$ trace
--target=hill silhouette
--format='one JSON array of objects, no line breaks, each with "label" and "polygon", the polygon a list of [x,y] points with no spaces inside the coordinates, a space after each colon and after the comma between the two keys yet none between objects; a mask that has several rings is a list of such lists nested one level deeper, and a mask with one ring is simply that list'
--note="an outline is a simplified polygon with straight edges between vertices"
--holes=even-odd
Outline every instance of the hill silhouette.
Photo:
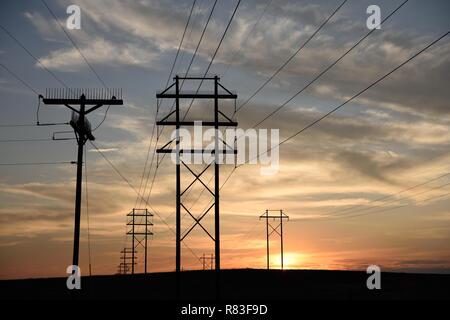
[{"label": "hill silhouette", "polygon": [[[364,300],[431,299],[450,299],[450,275],[442,274],[419,274],[382,272],[381,277],[381,290],[368,290],[366,286],[368,275],[362,271],[291,270],[283,270],[233,269],[235,270],[222,270],[221,299],[233,301],[246,300],[296,300],[301,299]],[[75,293],[78,299],[136,299],[171,300],[175,298],[175,272],[160,273],[82,277],[82,289]],[[1,299],[72,299],[75,294],[66,288],[66,278],[49,278],[45,279],[8,280],[0,281]],[[215,300],[215,279],[213,271],[183,271],[182,276],[182,299],[195,300]]]}]

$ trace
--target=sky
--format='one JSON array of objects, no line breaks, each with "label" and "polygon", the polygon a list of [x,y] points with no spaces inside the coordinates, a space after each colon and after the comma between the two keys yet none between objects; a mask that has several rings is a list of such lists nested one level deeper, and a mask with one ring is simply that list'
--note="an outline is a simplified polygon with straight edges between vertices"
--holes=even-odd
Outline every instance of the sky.
[{"label": "sky", "polygon": [[[220,193],[222,268],[264,268],[266,261],[265,223],[258,218],[267,209],[282,209],[291,218],[283,225],[285,268],[363,270],[374,263],[386,271],[450,273],[450,91],[450,39],[448,35],[419,56],[317,124],[280,146],[280,170],[274,175],[262,176],[259,165],[245,165],[236,169]],[[143,173],[157,109],[156,92],[165,89],[193,1],[147,0],[45,1],[57,17],[57,22],[42,1],[1,1],[0,62],[36,91],[45,95],[45,89],[62,87],[47,71],[53,73],[71,88],[101,88],[102,84],[61,29],[65,28],[98,75],[109,88],[122,88],[124,105],[110,107],[103,123],[94,133],[97,146],[133,187],[139,191],[141,176],[153,178],[155,166]],[[72,164],[34,165],[5,165],[12,163],[76,161],[75,140],[51,141],[52,136],[73,137],[70,126],[35,126],[38,96],[2,67],[0,75],[0,279],[64,276],[72,255],[76,166]],[[366,39],[315,82],[258,127],[279,130],[281,141],[328,112],[396,67],[450,29],[450,3],[444,0],[423,1],[410,0]],[[238,94],[237,106],[242,105],[314,32],[343,1],[242,0],[208,74],[219,75],[224,86]],[[292,60],[235,115],[240,128],[250,128],[289,99],[367,33],[367,6],[375,4],[380,7],[382,20],[404,1],[363,1],[349,0]],[[80,264],[82,274],[87,272],[90,258],[93,274],[112,274],[116,272],[121,249],[131,244],[126,235],[126,215],[133,207],[141,206],[133,189],[113,170],[108,162],[88,143],[86,147],[88,179],[89,242],[84,187],[81,231]],[[152,209],[154,226],[149,248],[149,272],[172,271],[175,267],[175,167],[170,159],[161,160],[149,199]],[[188,75],[202,75],[211,59],[237,2],[218,0]],[[197,0],[172,75],[185,73],[213,5],[214,0]],[[182,251],[183,270],[203,268],[197,257],[214,252],[213,242],[197,226],[185,241]],[[199,216],[211,199],[198,182],[183,200]],[[40,122],[68,122],[72,116],[67,108],[40,105]],[[67,8],[71,3],[81,7],[81,30],[66,29]],[[271,240],[271,267],[280,268],[279,239],[273,236]],[[210,104],[195,102],[188,118],[194,120],[204,117]],[[105,106],[88,116],[93,128],[102,122],[106,111]],[[163,101],[158,114],[159,120],[169,112],[172,101]],[[226,101],[221,107],[224,113],[232,116],[235,104]],[[222,165],[221,182],[229,175],[234,165]],[[166,129],[158,141],[159,148],[170,138],[170,130]],[[206,215],[204,227],[213,232],[213,215]],[[40,63],[36,61],[5,32],[5,27]],[[186,231],[194,221],[187,215],[181,222]],[[182,185],[187,186],[191,178],[184,170]],[[39,138],[45,141],[8,141]],[[205,184],[214,172],[206,171]],[[186,111],[189,101],[183,101],[181,108]],[[143,271],[141,257],[136,270]],[[155,146],[154,139],[150,149],[150,160]],[[186,83],[185,90],[196,89]],[[142,188],[145,198],[150,190]]]}]

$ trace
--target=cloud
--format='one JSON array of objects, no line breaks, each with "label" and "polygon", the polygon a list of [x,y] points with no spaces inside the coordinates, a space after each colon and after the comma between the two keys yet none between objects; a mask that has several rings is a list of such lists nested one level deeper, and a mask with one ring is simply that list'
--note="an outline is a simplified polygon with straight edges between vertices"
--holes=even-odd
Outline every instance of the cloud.
[{"label": "cloud", "polygon": [[[131,43],[114,43],[101,38],[97,38],[89,41],[89,45],[80,47],[83,54],[91,64],[96,64],[113,66],[116,65],[133,65],[146,66],[150,67],[151,62],[158,56],[153,50]],[[79,71],[81,67],[86,67],[85,63],[79,52],[74,48],[64,48],[52,52],[47,56],[40,59],[41,63],[47,68],[75,72]]]}]

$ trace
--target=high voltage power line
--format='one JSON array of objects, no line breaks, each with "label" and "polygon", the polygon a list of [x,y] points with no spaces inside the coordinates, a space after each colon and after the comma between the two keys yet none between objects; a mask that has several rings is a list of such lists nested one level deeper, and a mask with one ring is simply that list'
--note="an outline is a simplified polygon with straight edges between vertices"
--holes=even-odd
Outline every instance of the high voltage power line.
[{"label": "high voltage power line", "polygon": [[[158,217],[163,223],[172,233],[173,234],[175,234],[175,232],[172,228],[153,207],[150,203],[145,200],[141,194],[139,194],[137,190],[131,183],[120,171],[108,158],[96,145],[93,141],[89,141],[91,144],[97,151],[105,160],[111,167],[121,178],[121,179],[125,181],[128,186],[139,196],[152,211],[152,213]],[[183,243],[188,250],[194,255],[199,262],[201,262],[201,261],[200,257],[196,255],[194,251],[185,243]]]},{"label": "high voltage power line", "polygon": [[[211,59],[206,70],[205,75],[206,75],[210,68],[218,52],[232,22],[242,0],[238,0],[236,4],[232,14],[222,35]],[[202,40],[207,27],[215,7],[216,3],[215,2],[209,16],[206,24],[202,32],[202,34],[198,43],[195,51],[188,66],[188,68],[185,73],[185,78],[188,73],[196,54]],[[157,165],[154,173],[150,189],[149,190],[147,200],[148,200],[151,194],[151,190],[153,189],[153,186],[159,166]],[[187,115],[189,111],[189,107],[183,118],[184,119]],[[196,92],[198,92],[201,86],[202,82],[201,82]],[[181,88],[184,83],[184,78],[181,84]],[[170,111],[172,111],[174,104],[173,104]],[[165,153],[162,157],[164,160]],[[190,107],[193,101],[192,99]],[[164,125],[163,128],[164,130]]]},{"label": "high voltage power line", "polygon": [[58,161],[54,162],[16,162],[4,163],[0,163],[0,166],[29,166],[48,165],[52,165],[71,164],[76,164],[76,162],[74,161]]},{"label": "high voltage power line", "polygon": [[[292,55],[288,57],[288,59],[265,80],[250,96],[250,97],[237,108],[236,112],[238,112],[266,86],[270,82],[278,75],[278,73],[282,71],[292,60],[319,32],[331,19],[344,5],[348,0],[344,0],[331,14],[328,18],[324,20],[320,26],[310,35]],[[403,3],[405,3],[409,0],[407,0]]]},{"label": "high voltage power line", "polygon": [[13,40],[31,57],[48,73],[58,82],[67,89],[69,89],[69,88],[65,83],[64,81],[63,81],[50,70],[29,50],[25,47],[21,41],[19,41],[17,37],[16,37],[8,31],[8,29],[2,25],[0,25],[0,28]]},{"label": "high voltage power line", "polygon": [[254,160],[278,147],[299,135],[320,122],[362,94],[382,81],[396,71],[414,59],[428,49],[448,35],[450,31],[448,31],[433,41],[399,65],[390,71],[379,78],[368,86],[351,97],[331,110],[312,122],[307,125],[295,133],[283,140],[278,144],[261,153],[259,153],[256,157],[250,158],[243,163],[236,166],[230,173],[225,181],[222,185],[221,188],[227,183],[229,179],[238,168],[251,161]]},{"label": "high voltage power line", "polygon": [[[187,29],[191,20],[192,14],[197,0],[194,0],[191,8],[189,14],[182,36],[171,68],[169,74],[165,87],[167,87],[178,58],[180,50],[181,50]],[[142,173],[138,191],[141,192],[142,185],[146,171],[152,144],[156,127],[156,122],[158,117],[159,111],[159,104],[157,101],[157,106],[155,115],[155,119],[153,124],[151,136],[149,142],[144,168]],[[149,170],[149,174],[150,174],[154,159],[155,153],[153,153]],[[144,191],[144,195],[147,187],[148,181],[148,175],[147,177]],[[135,203],[136,208],[139,197],[137,197]],[[155,145],[155,150],[157,145],[158,138]],[[141,201],[139,201],[139,206],[141,206]]]},{"label": "high voltage power line", "polygon": [[[319,32],[344,5],[348,0],[344,0],[339,6],[335,8],[333,12],[319,25],[316,29],[300,46],[292,55],[288,57],[286,61],[252,94],[247,100],[236,109],[235,113],[239,112],[244,106],[264,88],[283,68],[287,66],[298,53],[316,36]],[[202,191],[193,205],[197,202],[200,198],[204,191],[203,189]],[[212,180],[212,176],[207,183],[208,185]],[[389,18],[393,13],[391,13],[385,20]],[[398,9],[405,3],[409,0],[406,0]],[[263,14],[266,13],[264,9]],[[233,170],[230,175],[235,171]],[[228,176],[227,180],[230,178]]]},{"label": "high voltage power line", "polygon": [[[236,5],[230,18],[223,33],[215,50],[204,73],[203,78],[206,77],[210,69],[219,50],[227,33],[230,26],[233,20],[241,2],[241,0],[238,0]],[[195,99],[193,98],[190,103],[190,104],[187,109],[185,114],[182,119],[184,121],[188,114],[190,110]],[[198,93],[204,81],[202,79],[197,89],[196,90],[196,94]]]}]

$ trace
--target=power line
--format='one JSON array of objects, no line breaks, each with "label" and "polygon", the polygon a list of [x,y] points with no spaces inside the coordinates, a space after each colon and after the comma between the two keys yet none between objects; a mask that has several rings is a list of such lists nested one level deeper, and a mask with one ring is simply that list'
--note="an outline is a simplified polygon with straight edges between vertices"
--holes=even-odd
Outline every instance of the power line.
[{"label": "power line", "polygon": [[[178,57],[180,51],[184,40],[185,34],[189,24],[196,2],[196,0],[194,0],[184,29],[182,37],[179,44],[178,49],[176,54],[166,83],[166,87],[167,87],[174,68],[176,64]],[[159,106],[157,105],[154,124],[153,125],[151,136],[149,143],[145,162],[143,171],[140,182],[139,189],[139,194],[141,191],[142,185],[144,178],[149,158],[151,148],[154,136],[155,129],[156,127],[156,123],[159,111]],[[153,153],[149,171],[150,172],[153,164],[154,158],[154,153]],[[148,177],[145,185],[144,194],[146,189],[148,181]],[[137,196],[135,203],[135,208],[139,198]],[[139,205],[141,205],[141,201]]]},{"label": "power line", "polygon": [[[205,34],[207,28],[210,22],[211,18],[216,6],[217,2],[217,0],[215,0],[211,10],[210,11],[208,18],[204,27],[194,52],[192,56],[187,69],[184,77],[186,77],[191,67],[202,41]],[[184,83],[184,78],[181,85],[181,87],[182,87]]]},{"label": "power line", "polygon": [[[330,20],[341,8],[348,0],[344,0],[331,14],[328,18],[323,21],[322,23],[310,36],[277,70],[257,89],[244,103],[240,105],[240,107],[236,109],[235,114],[241,109],[255,96],[291,61],[314,37]],[[266,6],[262,14],[253,28],[247,36],[248,37],[253,30],[256,25],[264,14],[270,2]],[[192,100],[187,112],[186,111],[185,118],[192,104],[193,100]],[[200,195],[194,203],[194,206],[196,202],[197,202],[201,195]],[[212,179],[209,179],[208,185],[209,183]],[[200,89],[199,85],[198,91]],[[228,180],[230,176],[226,179]]]},{"label": "power line", "polygon": [[379,83],[396,71],[408,63],[448,35],[450,31],[448,31],[433,41],[425,47],[416,53],[396,67],[390,71],[379,78],[368,86],[361,90],[345,101],[323,115],[319,118],[310,123],[295,133],[283,140],[278,144],[274,147],[272,147],[265,151],[259,154],[254,158],[252,158],[237,166],[239,167],[246,163],[259,157],[278,147],[302,133],[313,126],[326,118],[347,104]]},{"label": "power line", "polygon": [[[246,43],[250,36],[256,29],[257,26],[262,18],[265,14],[267,10],[270,6],[271,5],[273,0],[268,0],[264,8],[259,16],[253,25],[251,29],[247,34],[245,38],[242,42],[242,43]],[[224,71],[222,74],[223,78],[224,77],[228,71],[232,63],[235,59],[242,47],[238,47],[233,53],[229,63],[226,66]]]},{"label": "power line", "polygon": [[184,39],[189,23],[190,22],[194,7],[195,7],[196,1],[197,0],[194,0],[189,14],[188,19],[185,26],[176,54],[175,58],[170,71],[169,74],[165,87],[167,87],[171,77],[178,58],[180,50],[182,46]]},{"label": "power line", "polygon": [[[175,232],[170,226],[153,207],[148,202],[143,199],[143,197],[130,182],[106,156],[90,139],[89,141],[91,144],[113,169],[127,184],[138,196],[144,200],[146,204],[152,211],[163,223],[172,233],[173,234],[175,234]],[[201,262],[200,257],[198,257],[195,253],[187,244],[183,242],[183,243],[188,250],[197,258],[199,262]]]},{"label": "power line", "polygon": [[[218,52],[225,37],[232,22],[242,0],[238,0],[238,1],[229,20],[223,33],[221,37],[213,55],[207,67],[203,77],[206,77],[211,67]],[[188,107],[186,112],[183,117],[183,121],[185,119],[190,110],[195,99],[193,98],[190,103],[189,107]],[[196,91],[196,95],[198,93],[204,81],[202,79]],[[202,191],[197,199],[194,203],[194,206],[196,202],[197,202],[204,190],[202,190]],[[184,82],[184,78],[183,81],[182,86]],[[183,219],[185,215],[184,214]],[[164,157],[165,153],[163,156]]]},{"label": "power line", "polygon": [[[262,155],[263,155],[276,148],[297,136],[321,121],[344,106],[348,103],[356,98],[380,82],[412,60],[421,54],[429,48],[438,42],[450,33],[450,30],[429,44],[392,70],[384,75],[368,86],[339,105],[322,116],[301,129],[299,131],[280,142],[277,146],[269,148],[268,150],[263,152],[259,154],[255,157],[247,160],[243,163],[236,166],[230,173],[223,184],[222,183],[221,189],[225,185],[236,170],[238,168],[252,160],[257,158]],[[406,2],[405,1],[402,5]]]},{"label": "power line", "polygon": [[12,39],[30,56],[47,72],[57,81],[66,88],[70,90],[68,86],[58,77],[50,70],[42,64],[40,60],[29,51],[17,38],[13,35],[2,25],[0,25],[0,28]]},{"label": "power line", "polygon": [[[207,73],[208,73],[217,54],[225,37],[232,22],[242,0],[238,0],[238,1],[230,18],[222,35],[218,44],[210,61],[207,67],[203,77],[206,77]],[[187,115],[190,110],[195,99],[193,98],[191,101],[189,106],[184,116],[183,115],[183,120],[185,119]],[[195,94],[197,94],[199,91],[203,83],[203,79],[202,79],[197,89]]]},{"label": "power line", "polygon": [[[186,77],[188,73],[197,54],[199,48],[203,39],[204,35],[209,24],[217,3],[217,0],[215,0],[213,5],[211,9],[204,27],[194,52],[189,63],[185,73],[184,78]],[[144,194],[146,193],[148,180],[151,172],[151,169],[153,165],[153,161],[152,159],[150,166],[150,168],[147,175],[146,182],[144,189]],[[160,134],[157,134],[157,138],[156,143],[159,141],[159,137],[162,133],[165,127],[166,126],[163,126]],[[156,176],[159,167],[158,164],[155,168],[155,172],[154,176]],[[170,110],[169,113],[173,110],[175,103],[175,101],[174,101]],[[183,79],[181,84],[180,89],[183,87],[185,79]],[[148,195],[147,199],[149,199],[151,192],[149,192]],[[166,154],[163,154],[162,159],[164,159]],[[150,188],[151,191],[153,188],[153,184]],[[152,185],[155,179],[156,178],[153,178],[153,179]],[[155,119],[155,125],[156,123],[156,117]],[[155,152],[153,153],[156,153],[156,149]]]},{"label": "power line", "polygon": [[[98,80],[108,92],[110,90],[103,79],[88,60],[76,43],[58,19],[55,14],[48,5],[45,0],[41,0],[44,6],[45,6],[61,29],[72,44],[74,47],[79,53],[89,68],[94,74]],[[90,131],[92,132],[96,131],[102,125],[106,119],[109,111],[110,110],[110,106],[108,106],[106,110],[103,118],[97,126],[92,130]]]},{"label": "power line", "polygon": [[40,139],[41,138],[37,138],[35,139],[31,138],[29,139],[12,139],[0,140],[0,143],[6,143],[23,142],[33,142],[50,141],[57,141],[55,140],[46,138]]},{"label": "power line", "polygon": [[54,13],[51,9],[47,4],[45,0],[41,0],[41,1],[48,10],[53,17],[56,22],[79,53],[80,55],[93,73],[94,73],[96,77],[107,90],[109,88],[108,87],[100,76],[89,62],[78,46],[70,35],[65,29]]},{"label": "power line", "polygon": [[35,124],[3,124],[5,125],[0,125],[0,127],[33,127],[38,125]]},{"label": "power line", "polygon": [[0,166],[28,166],[47,165],[52,165],[71,164],[76,164],[76,162],[74,161],[61,161],[57,162],[26,162],[20,163],[16,162],[10,163],[0,163]]},{"label": "power line", "polygon": [[[333,216],[347,216],[347,214],[351,215],[356,212],[360,212],[370,210],[374,208],[386,206],[386,205],[404,200],[409,198],[406,196],[404,196],[398,199],[393,199],[384,203],[379,204],[372,207],[367,207],[356,211],[338,214],[330,215]],[[429,189],[423,191],[417,192],[409,196],[409,197],[413,197],[441,189],[449,185],[450,185],[450,182],[449,182],[442,185],[436,186]]]},{"label": "power line", "polygon": [[0,125],[0,127],[33,127],[38,125],[35,124],[3,124],[5,125]]},{"label": "power line", "polygon": [[356,210],[353,210],[367,205],[385,200],[396,197],[397,196],[408,191],[415,189],[430,183],[441,179],[450,175],[450,173],[445,173],[438,176],[420,183],[414,185],[403,189],[393,194],[388,195],[377,198],[370,201],[365,204],[361,204],[352,206],[352,207],[326,213],[325,212],[326,215],[330,214],[345,213],[351,213]]},{"label": "power line", "polygon": [[258,87],[252,95],[243,103],[237,108],[237,112],[241,109],[252,99],[279,73],[286,65],[290,63],[295,56],[310,42],[314,37],[330,20],[339,10],[347,1],[348,0],[344,0],[332,13],[329,17],[322,22],[322,23],[294,53],[275,71],[262,85]]},{"label": "power line", "polygon": [[[39,95],[39,93],[30,85],[15,73],[4,65],[5,64],[0,63],[1,68],[2,67],[15,78],[19,81],[26,87],[31,91],[37,95]],[[24,125],[15,125],[18,126],[26,126]],[[8,126],[12,126],[14,125],[10,125]]]},{"label": "power line", "polygon": [[[368,37],[374,32],[375,32],[376,28],[372,29],[345,52],[336,60],[321,72],[309,82],[304,87],[299,90],[292,96],[284,102],[278,107],[261,120],[252,126],[254,128],[260,125],[279,111],[295,98],[303,92],[320,78],[337,64],[363,41]],[[406,0],[402,3],[394,10],[380,22],[380,26],[400,9],[404,5],[410,0]]]},{"label": "power line", "polygon": [[[329,21],[341,8],[348,0],[344,0],[331,14],[310,36],[275,72],[238,108],[235,112],[236,113],[241,109],[255,96],[292,60],[314,37]],[[248,37],[255,27],[256,25],[264,14],[268,7],[271,1],[266,5],[266,6],[263,12],[254,26],[247,36]],[[194,100],[193,98],[189,107],[183,119],[185,118],[191,107]],[[201,194],[200,194],[196,201],[192,204],[195,205],[199,198],[200,198]],[[200,88],[203,80],[197,90],[197,93]],[[208,67],[205,77],[209,69]],[[212,177],[208,183],[212,180]],[[238,8],[236,6],[235,10]]]},{"label": "power line", "polygon": [[[369,215],[382,213],[384,212],[393,210],[405,207],[411,206],[413,204],[404,204],[406,205],[401,205],[396,207],[386,208],[372,212],[370,212],[359,214],[340,216],[332,217],[321,219],[322,220],[336,220],[352,218]],[[429,198],[421,200],[415,203],[415,205],[423,203],[440,198],[441,198],[445,196],[450,195],[450,193],[445,193],[447,194],[444,194],[433,196]],[[447,186],[448,184],[444,185]]]}]

